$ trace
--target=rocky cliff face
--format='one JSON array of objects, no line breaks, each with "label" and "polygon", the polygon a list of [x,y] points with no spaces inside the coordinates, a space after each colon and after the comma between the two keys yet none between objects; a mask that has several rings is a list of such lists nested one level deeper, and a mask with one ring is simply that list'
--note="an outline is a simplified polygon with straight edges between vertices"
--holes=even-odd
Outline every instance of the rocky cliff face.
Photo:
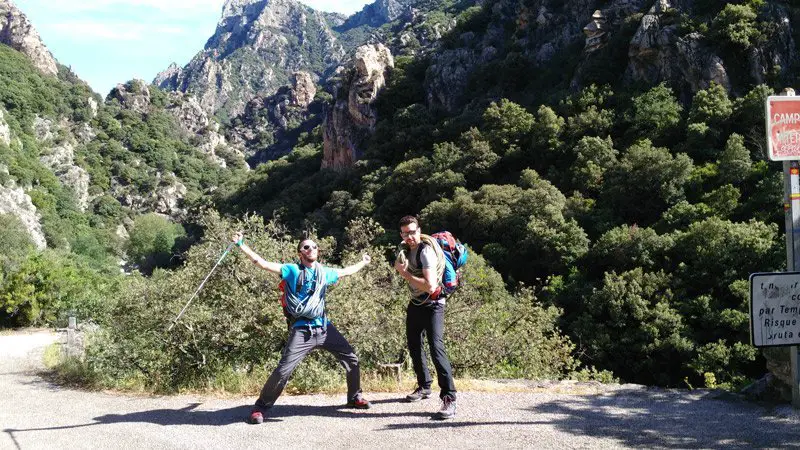
[{"label": "rocky cliff face", "polygon": [[11,135],[10,128],[5,119],[5,114],[4,110],[0,107],[0,142],[6,145],[10,145],[11,141]]},{"label": "rocky cliff face", "polygon": [[338,65],[345,55],[345,49],[337,40],[328,20],[330,16],[305,6],[294,0],[228,0],[223,7],[223,12],[215,33],[208,41],[203,51],[197,54],[183,70],[173,66],[157,76],[155,80],[160,87],[194,94],[205,109],[225,117],[233,117],[243,113],[248,102],[258,96],[270,96],[281,86],[288,84],[292,73],[303,70],[320,76],[329,67]]},{"label": "rocky cliff face", "polygon": [[[27,230],[32,241],[38,250],[46,248],[46,240],[40,222],[40,217],[28,194],[12,180],[10,180],[0,185],[0,214],[10,214],[16,216],[21,222]],[[4,166],[0,165],[0,175],[8,176],[8,169]]]},{"label": "rocky cliff face", "polygon": [[[89,198],[88,190],[90,181],[89,172],[75,164],[74,156],[76,143],[69,130],[71,125],[66,121],[56,124],[51,120],[36,116],[34,120],[33,127],[36,137],[42,151],[39,161],[56,175],[63,185],[71,189],[75,196],[76,204],[84,212],[88,206]],[[62,134],[67,137],[57,139],[60,130],[68,131]]]},{"label": "rocky cliff face", "polygon": [[377,118],[374,106],[374,101],[386,82],[387,71],[394,67],[394,60],[389,49],[381,44],[359,46],[351,65],[346,70],[343,78],[344,96],[337,99],[325,117],[323,131],[323,168],[340,169],[350,167],[361,154],[366,137],[373,132]]},{"label": "rocky cliff face", "polygon": [[230,154],[240,159],[239,163],[243,165],[243,148],[232,144],[227,141],[224,135],[220,133],[220,127],[218,123],[209,118],[208,114],[194,96],[172,91],[169,95],[169,102],[164,109],[174,117],[186,136],[197,142],[197,148],[203,153],[209,156],[222,167],[227,167],[229,161],[217,154],[218,149],[225,149]]},{"label": "rocky cliff face", "polygon": [[[530,71],[536,71],[538,66],[544,69],[557,57],[572,53],[575,48],[583,48],[576,68],[565,75],[572,78],[571,87],[577,89],[590,82],[598,61],[607,56],[610,45],[627,47],[624,76],[627,81],[653,85],[667,81],[683,100],[690,99],[694,93],[714,82],[731,89],[735,89],[730,71],[745,66],[744,74],[739,74],[740,84],[762,83],[771,75],[785,73],[797,60],[787,6],[771,3],[767,8],[768,22],[775,25],[768,43],[750,48],[744,61],[720,54],[720,46],[699,32],[690,32],[680,24],[682,15],[689,17],[696,6],[694,0],[614,0],[603,3],[601,9],[594,10],[591,3],[584,0],[569,0],[558,6],[543,0],[525,3],[509,0],[494,2],[487,18],[488,28],[466,31],[455,37],[457,44],[434,55],[425,80],[429,106],[456,111],[468,100],[467,83],[473,73],[481,67],[500,61],[512,50],[533,63]],[[508,39],[508,27],[512,27],[512,39]]]},{"label": "rocky cliff face", "polygon": [[321,110],[321,102],[315,100],[317,89],[313,75],[307,72],[296,72],[292,77],[291,85],[283,86],[273,95],[265,97],[255,97],[246,105],[244,113],[236,118],[233,126],[226,130],[226,136],[233,146],[246,149],[245,156],[252,165],[280,157],[290,152],[296,141],[299,133],[311,131],[319,122],[318,114]]},{"label": "rocky cliff face", "polygon": [[133,80],[124,84],[118,84],[115,88],[111,90],[107,97],[107,101],[113,100],[117,100],[122,107],[129,109],[141,114],[149,112],[151,102],[149,89],[147,84],[142,80]]},{"label": "rocky cliff face", "polygon": [[57,76],[58,68],[55,60],[47,48],[42,42],[38,34],[24,14],[9,0],[0,0],[0,42],[9,46],[21,52],[31,60],[36,68],[46,75]]},{"label": "rocky cliff face", "polygon": [[343,23],[342,28],[347,29],[367,25],[373,27],[378,27],[386,23],[394,21],[401,17],[401,16],[410,12],[411,8],[409,1],[387,0],[378,0],[373,3],[365,5],[361,11],[351,16]]}]

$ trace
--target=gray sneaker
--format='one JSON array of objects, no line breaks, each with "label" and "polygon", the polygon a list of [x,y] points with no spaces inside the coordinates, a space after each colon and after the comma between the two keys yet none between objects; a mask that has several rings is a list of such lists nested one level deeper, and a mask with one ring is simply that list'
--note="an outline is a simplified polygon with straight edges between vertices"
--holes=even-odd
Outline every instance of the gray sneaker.
[{"label": "gray sneaker", "polygon": [[456,399],[450,396],[445,396],[442,400],[442,406],[440,410],[432,417],[435,419],[442,420],[449,419],[454,417],[456,413]]},{"label": "gray sneaker", "polygon": [[422,388],[418,387],[414,392],[406,396],[405,398],[407,402],[416,402],[425,399],[429,398],[431,395],[431,389]]}]

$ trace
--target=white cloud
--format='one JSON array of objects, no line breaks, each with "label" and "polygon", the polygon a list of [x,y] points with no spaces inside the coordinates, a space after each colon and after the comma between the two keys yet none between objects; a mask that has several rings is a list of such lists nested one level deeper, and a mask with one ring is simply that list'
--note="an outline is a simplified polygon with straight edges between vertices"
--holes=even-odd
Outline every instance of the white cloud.
[{"label": "white cloud", "polygon": [[161,35],[177,35],[185,33],[185,30],[179,27],[160,25],[152,25],[132,23],[114,23],[80,22],[61,22],[50,25],[51,29],[59,33],[76,38],[105,39],[123,41],[141,41],[154,36]]},{"label": "white cloud", "polygon": [[187,11],[212,10],[217,12],[221,11],[224,0],[119,0],[83,0],[80,2],[75,2],[71,0],[56,0],[56,1],[47,2],[52,6],[74,11],[91,11],[102,10],[118,6],[139,7],[146,7],[156,9],[163,11],[171,11],[180,10]]},{"label": "white cloud", "polygon": [[366,3],[371,3],[375,0],[368,1],[360,0],[299,0],[303,3],[319,11],[333,12],[337,12],[349,15],[361,10]]}]

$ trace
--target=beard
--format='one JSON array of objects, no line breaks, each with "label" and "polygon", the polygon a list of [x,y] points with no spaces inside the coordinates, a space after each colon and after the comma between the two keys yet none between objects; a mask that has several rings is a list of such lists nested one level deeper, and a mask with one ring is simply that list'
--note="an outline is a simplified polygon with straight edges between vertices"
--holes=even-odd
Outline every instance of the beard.
[{"label": "beard", "polygon": [[318,258],[316,256],[310,257],[307,256],[303,254],[301,254],[300,258],[302,263],[305,265],[310,265],[317,261]]}]

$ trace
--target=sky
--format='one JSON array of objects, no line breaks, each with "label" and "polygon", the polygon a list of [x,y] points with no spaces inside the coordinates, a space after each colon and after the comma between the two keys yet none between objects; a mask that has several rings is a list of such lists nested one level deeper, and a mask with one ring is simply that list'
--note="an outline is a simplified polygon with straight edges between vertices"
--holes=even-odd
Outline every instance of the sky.
[{"label": "sky", "polygon": [[[172,62],[184,67],[214,33],[225,0],[11,0],[26,15],[58,62],[69,67],[95,91],[104,96],[117,84],[136,78],[149,82]],[[358,0],[300,0],[305,4],[321,11],[338,12],[350,15],[372,1]]]}]

